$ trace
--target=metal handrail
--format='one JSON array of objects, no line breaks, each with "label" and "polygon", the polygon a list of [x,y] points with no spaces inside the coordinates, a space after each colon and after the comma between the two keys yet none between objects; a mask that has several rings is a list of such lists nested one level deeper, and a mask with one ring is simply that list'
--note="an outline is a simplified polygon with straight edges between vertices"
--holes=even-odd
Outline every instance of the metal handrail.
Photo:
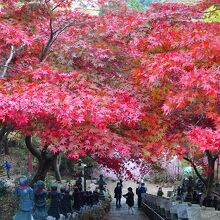
[{"label": "metal handrail", "polygon": [[144,202],[142,202],[143,211],[144,211],[147,216],[148,216],[150,220],[166,220],[162,217],[149,206]]}]

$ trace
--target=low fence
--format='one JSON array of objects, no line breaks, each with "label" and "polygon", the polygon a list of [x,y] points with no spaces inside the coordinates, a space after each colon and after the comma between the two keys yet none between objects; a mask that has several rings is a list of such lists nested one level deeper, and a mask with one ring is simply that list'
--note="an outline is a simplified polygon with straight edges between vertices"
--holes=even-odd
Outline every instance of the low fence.
[{"label": "low fence", "polygon": [[149,218],[151,220],[166,220],[162,217],[156,212],[151,208],[144,202],[142,204],[142,208],[144,212]]},{"label": "low fence", "polygon": [[198,204],[194,204],[187,202],[178,201],[166,198],[160,197],[150,194],[143,194],[143,201],[142,199],[143,210],[149,218],[151,220],[220,220],[220,211],[216,211],[214,207],[209,207],[201,206]]}]

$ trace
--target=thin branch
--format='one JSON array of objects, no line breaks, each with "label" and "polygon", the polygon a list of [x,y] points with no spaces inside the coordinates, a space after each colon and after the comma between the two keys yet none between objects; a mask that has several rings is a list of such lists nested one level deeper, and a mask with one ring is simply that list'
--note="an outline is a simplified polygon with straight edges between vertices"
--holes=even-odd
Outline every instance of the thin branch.
[{"label": "thin branch", "polygon": [[220,8],[218,9],[217,7],[215,10],[209,11],[204,11],[201,13],[208,13],[206,14],[211,13],[212,13],[220,10]]},{"label": "thin branch", "polygon": [[204,113],[202,113],[201,116],[195,124],[194,126],[197,126],[199,122],[203,119]]},{"label": "thin branch", "polygon": [[65,0],[63,0],[51,9],[53,11],[61,5],[64,1]]},{"label": "thin branch", "polygon": [[10,54],[6,62],[5,63],[3,71],[1,77],[4,78],[6,76],[7,72],[8,66],[10,63],[16,51],[15,50],[14,46],[12,44],[11,47]]},{"label": "thin branch", "polygon": [[59,34],[63,32],[63,31],[69,27],[74,26],[79,26],[87,24],[91,24],[93,22],[90,22],[86,21],[88,22],[74,23],[75,22],[71,23],[68,24],[62,28],[60,28],[54,31],[54,33],[55,35],[58,31]]},{"label": "thin branch", "polygon": [[206,187],[207,185],[207,181],[202,177],[197,168],[194,162],[188,158],[186,157],[182,158],[184,159],[190,163],[194,169],[196,173],[199,178],[205,185]]},{"label": "thin branch", "polygon": [[52,20],[50,17],[50,36],[48,41],[46,45],[46,46],[43,47],[42,52],[40,59],[40,62],[42,62],[46,56],[47,52],[48,52],[52,45],[57,39],[61,33],[62,33],[68,28],[72,26],[78,26],[88,24],[92,22],[83,22],[75,24],[76,23],[71,23],[67,25],[66,25],[62,28],[58,29],[54,31],[53,30],[52,24]]},{"label": "thin branch", "polygon": [[49,22],[50,32],[50,36],[46,45],[46,46],[43,47],[40,59],[40,62],[42,62],[46,56],[47,53],[52,44],[54,36],[52,21],[52,18],[50,18],[50,24]]}]

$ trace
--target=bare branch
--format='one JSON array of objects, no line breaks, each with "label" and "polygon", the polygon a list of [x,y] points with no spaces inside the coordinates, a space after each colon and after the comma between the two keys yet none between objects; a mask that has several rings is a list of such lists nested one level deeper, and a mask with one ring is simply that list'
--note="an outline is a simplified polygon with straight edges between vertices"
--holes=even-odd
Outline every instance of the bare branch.
[{"label": "bare branch", "polygon": [[50,18],[50,24],[49,22],[50,32],[50,36],[46,45],[42,48],[42,52],[40,58],[40,62],[42,62],[46,56],[47,53],[53,42],[54,34],[53,29],[52,18]]},{"label": "bare branch", "polygon": [[51,9],[53,12],[56,8],[61,7],[59,6],[63,4],[62,3],[66,0],[63,0]]},{"label": "bare branch", "polygon": [[12,45],[11,47],[10,54],[6,62],[5,63],[3,71],[1,77],[4,78],[6,76],[8,68],[8,66],[10,63],[16,51],[15,50],[14,46]]},{"label": "bare branch", "polygon": [[92,23],[90,22],[86,22],[76,23],[78,24],[74,23],[70,23],[67,25],[65,25],[65,26],[54,31],[53,32],[52,20],[50,17],[50,36],[46,45],[46,46],[43,47],[40,59],[40,62],[42,62],[46,56],[47,54],[47,53],[54,42],[56,41],[60,34],[61,34],[68,28],[72,26],[78,26]]},{"label": "bare branch", "polygon": [[189,162],[192,166],[194,170],[199,178],[205,185],[206,187],[207,185],[207,181],[202,177],[197,168],[194,162],[188,158],[186,157],[183,158],[183,159]]}]

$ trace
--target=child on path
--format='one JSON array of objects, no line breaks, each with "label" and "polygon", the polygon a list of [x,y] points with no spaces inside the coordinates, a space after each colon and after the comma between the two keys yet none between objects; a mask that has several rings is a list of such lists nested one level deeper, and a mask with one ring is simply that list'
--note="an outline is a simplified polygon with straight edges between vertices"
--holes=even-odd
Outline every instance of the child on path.
[{"label": "child on path", "polygon": [[163,194],[162,187],[159,187],[157,194],[157,196],[158,196],[162,197],[164,193]]},{"label": "child on path", "polygon": [[128,189],[128,193],[122,196],[126,198],[126,203],[128,206],[128,213],[129,215],[131,210],[131,214],[134,214],[134,208],[133,210],[134,202],[134,192],[133,194],[132,189],[130,186]]}]

